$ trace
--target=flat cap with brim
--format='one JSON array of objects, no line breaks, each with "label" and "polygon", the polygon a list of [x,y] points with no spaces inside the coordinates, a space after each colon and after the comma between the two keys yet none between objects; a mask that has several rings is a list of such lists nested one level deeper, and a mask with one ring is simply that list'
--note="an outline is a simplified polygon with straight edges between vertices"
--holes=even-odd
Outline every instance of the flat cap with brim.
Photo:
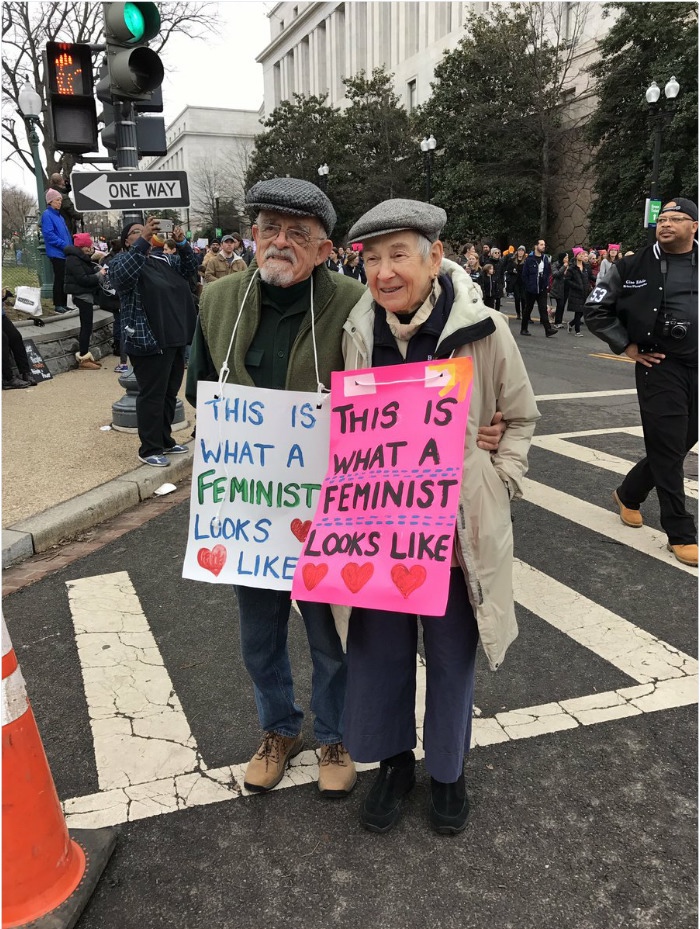
[{"label": "flat cap with brim", "polygon": [[261,181],[253,185],[246,195],[246,206],[253,211],[266,210],[296,216],[316,217],[321,223],[329,237],[337,220],[336,213],[330,200],[322,190],[313,183],[301,179],[284,177]]},{"label": "flat cap with brim", "polygon": [[367,212],[353,225],[348,234],[348,242],[359,242],[372,238],[405,230],[413,230],[433,242],[437,240],[447,220],[447,214],[442,208],[420,201],[396,198],[384,201]]}]

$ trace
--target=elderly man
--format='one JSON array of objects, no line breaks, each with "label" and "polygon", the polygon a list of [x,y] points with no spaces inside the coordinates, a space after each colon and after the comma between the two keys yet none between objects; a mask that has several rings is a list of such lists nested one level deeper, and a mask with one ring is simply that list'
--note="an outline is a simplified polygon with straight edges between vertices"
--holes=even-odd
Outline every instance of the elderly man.
[{"label": "elderly man", "polygon": [[[256,214],[253,231],[257,255],[246,271],[212,283],[204,291],[188,369],[186,396],[195,405],[197,380],[217,380],[228,351],[234,324],[238,327],[229,359],[229,382],[264,388],[317,391],[317,372],[324,385],[330,385],[331,371],[344,369],[341,344],[344,325],[350,311],[366,290],[355,279],[330,271],[325,264],[334,246],[330,238],[337,218],[330,200],[315,184],[294,178],[278,178],[256,183],[245,196],[248,208]],[[266,792],[280,782],[290,760],[301,751],[303,712],[296,702],[287,644],[290,598],[287,592],[237,586],[243,661],[252,679],[263,738],[245,773],[244,786],[252,792]],[[319,791],[329,798],[349,795],[356,781],[355,766],[343,744],[343,713],[347,675],[346,662],[329,605],[299,602],[313,664],[311,707],[314,714],[314,736],[320,744]],[[479,435],[486,448],[495,448],[488,430],[502,431],[496,424]]]},{"label": "elderly man", "polygon": [[635,376],[647,456],[634,466],[613,494],[623,524],[637,529],[643,525],[640,507],[654,486],[659,499],[661,524],[668,537],[668,547],[682,564],[698,565],[697,531],[693,517],[686,509],[683,466],[686,455],[698,440],[698,283],[697,254],[698,207],[691,200],[678,197],[665,204],[657,219],[656,242],[615,263],[587,298],[585,316],[588,329],[608,344],[616,354],[624,353],[635,362]]}]

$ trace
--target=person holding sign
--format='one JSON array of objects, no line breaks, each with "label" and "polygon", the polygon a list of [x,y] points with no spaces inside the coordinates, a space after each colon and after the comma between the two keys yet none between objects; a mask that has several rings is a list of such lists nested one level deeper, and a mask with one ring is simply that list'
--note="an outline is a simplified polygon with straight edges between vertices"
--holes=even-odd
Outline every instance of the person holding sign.
[{"label": "person holding sign", "polygon": [[[459,265],[444,259],[439,235],[448,217],[442,208],[416,201],[391,198],[364,214],[349,231],[350,242],[362,242],[369,290],[351,311],[342,337],[346,371],[452,358],[471,358],[473,372],[454,540],[446,552],[425,547],[423,556],[450,559],[449,592],[444,616],[421,616],[426,662],[427,688],[424,730],[425,766],[431,777],[429,820],[438,834],[455,834],[465,829],[469,806],[462,765],[470,743],[476,649],[480,637],[491,668],[497,670],[517,633],[512,590],[513,546],[510,501],[519,497],[531,438],[539,415],[526,370],[505,318],[484,305],[479,288]],[[406,613],[356,606],[343,617],[336,607],[339,632],[347,635],[348,682],[345,709],[345,744],[358,763],[381,762],[379,773],[362,806],[361,821],[369,831],[386,832],[398,821],[403,800],[415,784],[415,695],[418,616],[410,611],[411,594],[424,575],[407,527],[395,552],[394,580],[405,596]],[[490,420],[499,411],[507,424],[496,453],[487,455],[478,442],[478,423]],[[433,417],[436,434],[448,408],[433,404],[424,414]],[[362,429],[363,419],[346,414],[345,427]],[[400,377],[393,390],[402,390]]]},{"label": "person holding sign", "polygon": [[[294,178],[277,178],[256,183],[246,194],[246,203],[255,216],[253,235],[258,251],[247,270],[209,283],[202,297],[188,370],[186,397],[195,406],[199,381],[223,382],[257,389],[318,394],[319,384],[329,386],[332,371],[343,371],[342,336],[347,316],[366,290],[359,282],[329,269],[326,264],[333,247],[330,237],[337,217],[329,199],[315,184]],[[303,711],[296,701],[287,643],[291,577],[278,579],[274,590],[270,573],[254,576],[250,567],[231,582],[235,584],[239,610],[242,657],[252,681],[263,736],[259,747],[247,766],[244,781],[247,790],[260,793],[271,790],[281,781],[290,760],[302,750]],[[319,791],[326,797],[344,797],[353,789],[356,779],[355,766],[345,746],[343,713],[347,672],[344,654],[329,603],[301,600],[297,601],[304,622],[313,668],[311,703],[316,741],[320,744]],[[246,406],[229,402],[227,424],[243,436],[251,429],[259,431],[257,444],[261,476],[263,449],[270,451],[279,437],[266,421],[262,402]],[[217,578],[240,563],[235,558],[225,560],[226,546],[197,543],[200,572]],[[258,516],[250,514],[250,526],[260,526],[260,539],[270,531],[264,528],[275,499],[266,504],[263,498]],[[502,428],[497,421],[479,436],[484,448],[496,448]],[[306,538],[311,520],[286,518],[298,544]],[[252,484],[232,477],[226,503],[234,492],[237,501]],[[245,523],[250,513],[250,495],[243,506],[230,511],[229,526],[233,526],[233,515]],[[241,455],[245,442],[236,447],[233,435],[227,449],[231,458]],[[214,482],[202,477],[202,492],[214,495]],[[313,406],[300,421],[301,428],[311,425]],[[198,419],[198,454],[206,444]],[[214,397],[207,413],[211,420],[213,405],[228,402]],[[291,485],[280,485],[283,496]],[[212,448],[206,454],[211,468]]]}]

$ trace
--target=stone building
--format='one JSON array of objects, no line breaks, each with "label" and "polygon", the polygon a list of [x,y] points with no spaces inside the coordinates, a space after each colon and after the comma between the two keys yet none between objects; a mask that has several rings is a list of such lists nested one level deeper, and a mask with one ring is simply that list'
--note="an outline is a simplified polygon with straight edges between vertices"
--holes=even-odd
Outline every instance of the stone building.
[{"label": "stone building", "polygon": [[261,111],[210,107],[186,106],[166,129],[167,155],[142,160],[140,167],[144,170],[181,170],[187,172],[190,192],[190,207],[185,212],[188,227],[192,229],[212,220],[216,206],[216,199],[232,201],[242,208],[243,179],[254,144],[254,138],[261,130]]},{"label": "stone building", "polygon": [[[394,74],[394,89],[408,111],[429,99],[435,67],[446,52],[456,48],[472,16],[489,11],[490,2],[369,2],[358,0],[344,2],[303,2],[288,0],[275,4],[269,13],[271,41],[256,59],[264,69],[264,112],[267,116],[283,101],[291,98],[293,93],[327,95],[330,106],[345,106],[343,77],[382,66]],[[614,16],[602,19],[600,3],[562,2],[551,5],[562,39],[576,39],[562,100],[567,128],[554,155],[556,180],[551,189],[551,219],[549,237],[554,247],[570,247],[586,239],[592,182],[587,165],[591,154],[583,142],[581,128],[595,101],[587,88],[589,78],[585,70],[594,58],[598,41],[614,21]]]}]

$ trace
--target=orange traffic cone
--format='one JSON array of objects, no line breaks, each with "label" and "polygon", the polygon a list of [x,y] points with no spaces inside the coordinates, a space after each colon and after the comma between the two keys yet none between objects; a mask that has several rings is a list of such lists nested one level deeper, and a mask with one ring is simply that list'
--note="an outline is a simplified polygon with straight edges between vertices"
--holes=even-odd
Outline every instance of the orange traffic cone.
[{"label": "orange traffic cone", "polygon": [[70,929],[79,918],[114,848],[116,833],[114,829],[78,830],[69,835],[33,713],[28,700],[25,685],[3,618],[2,626],[2,928],[8,929],[32,922],[32,927],[50,926],[56,929]]}]

